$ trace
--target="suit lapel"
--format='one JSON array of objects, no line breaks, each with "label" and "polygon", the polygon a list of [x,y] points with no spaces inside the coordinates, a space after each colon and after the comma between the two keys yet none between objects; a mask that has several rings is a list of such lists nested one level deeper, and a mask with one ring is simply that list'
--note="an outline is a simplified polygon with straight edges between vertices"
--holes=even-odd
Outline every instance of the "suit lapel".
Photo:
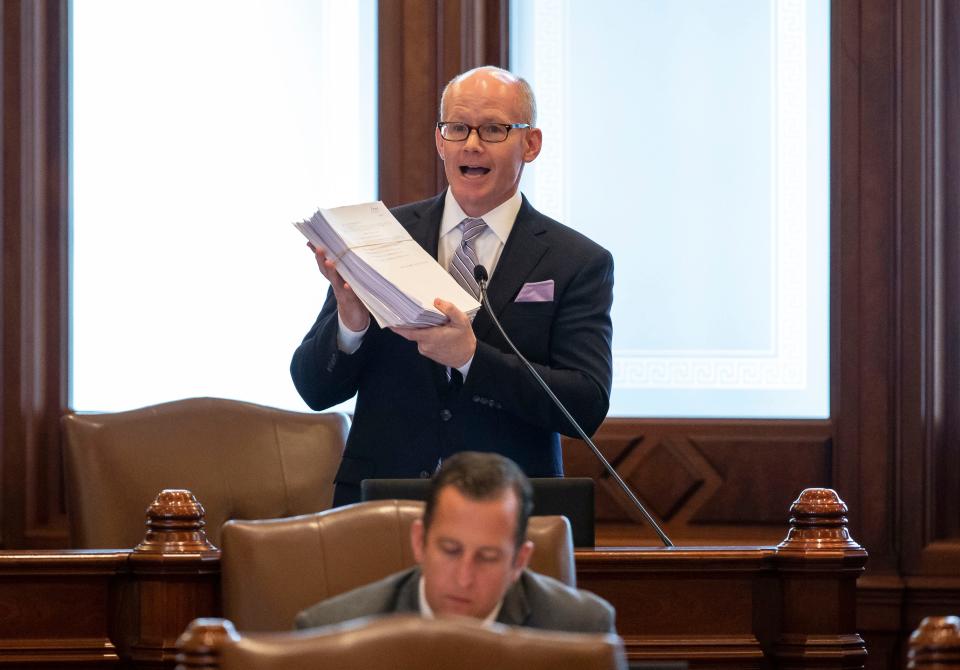
[{"label": "suit lapel", "polygon": [[421,573],[418,568],[414,568],[409,576],[404,580],[400,589],[397,594],[394,612],[406,612],[419,613],[420,609],[419,604],[419,584]]},{"label": "suit lapel", "polygon": [[523,588],[523,575],[519,580],[511,586],[506,593],[499,613],[496,622],[508,625],[520,626],[525,624],[529,617],[530,613],[530,607]]},{"label": "suit lapel", "polygon": [[408,231],[412,238],[418,242],[436,260],[438,256],[438,243],[445,196],[445,190],[432,200],[428,201],[423,209],[417,212],[407,226]]},{"label": "suit lapel", "polygon": [[[524,282],[550,247],[540,237],[546,231],[539,214],[535,211],[524,196],[523,202],[489,285],[487,293],[491,308],[499,318],[503,310],[518,293]],[[481,308],[474,320],[473,326],[477,339],[484,339],[493,324],[485,310]]]}]

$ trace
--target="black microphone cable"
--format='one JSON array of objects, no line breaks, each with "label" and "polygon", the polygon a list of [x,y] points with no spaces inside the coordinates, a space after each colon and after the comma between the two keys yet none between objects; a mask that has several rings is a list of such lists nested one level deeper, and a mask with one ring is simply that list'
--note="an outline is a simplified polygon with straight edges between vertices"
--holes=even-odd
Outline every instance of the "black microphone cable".
[{"label": "black microphone cable", "polygon": [[580,436],[582,440],[588,444],[596,457],[603,465],[609,474],[613,478],[658,535],[666,547],[674,547],[673,543],[629,487],[599,450],[594,443],[548,386],[541,376],[527,359],[520,352],[504,330],[489,304],[486,288],[488,274],[485,266],[477,264],[474,268],[474,277],[478,284],[480,290],[481,302],[492,320],[507,343],[569,422]]}]

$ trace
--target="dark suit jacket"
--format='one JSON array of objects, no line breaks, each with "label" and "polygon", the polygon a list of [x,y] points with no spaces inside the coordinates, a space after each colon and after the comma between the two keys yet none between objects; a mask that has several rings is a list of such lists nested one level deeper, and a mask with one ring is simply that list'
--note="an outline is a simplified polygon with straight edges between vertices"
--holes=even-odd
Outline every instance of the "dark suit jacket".
[{"label": "dark suit jacket", "polygon": [[[591,593],[571,588],[552,578],[525,570],[518,581],[508,590],[496,621],[503,624],[555,631],[616,634],[614,609],[608,602]],[[338,623],[362,617],[393,613],[419,613],[419,568],[411,568],[376,582],[321,602],[299,613],[295,620],[296,628],[308,628]]]},{"label": "dark suit jacket", "polygon": [[[558,432],[574,436],[575,431],[518,360],[482,308],[472,323],[479,345],[463,388],[448,383],[445,368],[420,355],[415,344],[372,322],[358,351],[349,356],[337,349],[338,324],[335,299],[330,291],[318,318],[293,356],[291,372],[297,390],[311,408],[320,411],[357,395],[354,418],[339,471],[336,505],[358,500],[360,480],[367,478],[430,476],[440,459],[462,450],[499,452],[515,461],[530,476],[543,477],[563,475]],[[612,303],[613,263],[610,253],[581,234],[537,212],[525,198],[489,285],[488,297],[505,330],[588,434],[594,432],[607,414],[612,376],[610,307]],[[436,258],[445,193],[431,199],[391,210],[412,237]],[[514,302],[524,283],[554,280],[554,299],[550,302]]]}]

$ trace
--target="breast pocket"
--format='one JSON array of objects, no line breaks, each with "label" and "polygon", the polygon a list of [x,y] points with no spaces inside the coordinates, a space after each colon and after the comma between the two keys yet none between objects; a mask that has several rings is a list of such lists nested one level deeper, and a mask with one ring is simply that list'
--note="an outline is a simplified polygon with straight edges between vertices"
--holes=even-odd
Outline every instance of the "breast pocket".
[{"label": "breast pocket", "polygon": [[535,303],[512,303],[503,313],[501,321],[507,334],[524,356],[536,362],[546,364],[549,360],[551,330],[555,311],[555,302],[537,302]]},{"label": "breast pocket", "polygon": [[540,302],[512,302],[504,312],[504,318],[531,319],[542,319],[551,320],[555,309],[555,303],[552,301],[544,301]]}]

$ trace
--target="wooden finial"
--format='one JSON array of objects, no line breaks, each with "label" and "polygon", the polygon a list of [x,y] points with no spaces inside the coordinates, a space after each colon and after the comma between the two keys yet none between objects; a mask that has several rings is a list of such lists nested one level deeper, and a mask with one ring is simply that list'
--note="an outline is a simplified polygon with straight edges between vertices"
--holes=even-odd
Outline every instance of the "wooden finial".
[{"label": "wooden finial", "polygon": [[237,640],[239,637],[231,621],[218,618],[199,618],[192,621],[178,639],[176,643],[176,670],[216,670],[219,666],[220,649],[228,639]]},{"label": "wooden finial", "polygon": [[823,488],[809,488],[803,490],[791,506],[790,530],[785,540],[778,545],[778,553],[800,552],[805,553],[830,552],[842,551],[844,554],[866,552],[851,536],[847,527],[848,520],[846,516],[848,508],[833,489]]},{"label": "wooden finial", "polygon": [[954,616],[926,617],[912,634],[909,641],[908,668],[922,668],[926,670],[935,670],[953,668],[960,668],[960,617]]},{"label": "wooden finial", "polygon": [[144,539],[134,550],[134,554],[153,553],[218,553],[217,548],[209,542],[203,529],[205,522],[205,511],[199,502],[189,490],[181,489],[165,489],[159,493],[157,497],[147,510],[147,531]]}]

